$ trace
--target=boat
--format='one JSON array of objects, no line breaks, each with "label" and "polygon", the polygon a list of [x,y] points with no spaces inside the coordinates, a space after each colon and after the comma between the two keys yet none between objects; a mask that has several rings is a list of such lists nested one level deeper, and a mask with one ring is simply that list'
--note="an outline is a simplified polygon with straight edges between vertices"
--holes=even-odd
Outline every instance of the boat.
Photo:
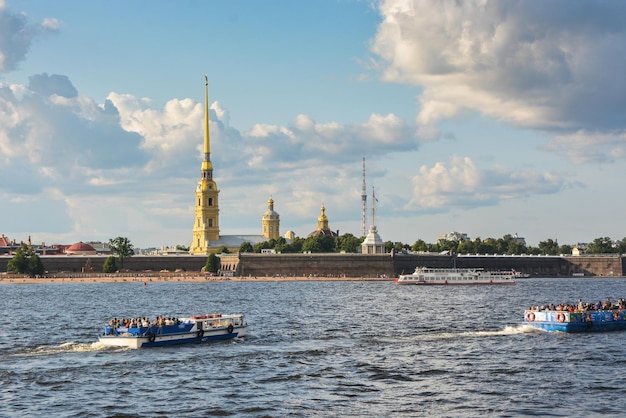
[{"label": "boat", "polygon": [[486,285],[493,284],[515,284],[515,272],[511,270],[509,271],[487,271],[482,269],[462,268],[431,268],[418,266],[412,274],[400,275],[395,281],[401,285],[461,285],[482,284]]},{"label": "boat", "polygon": [[524,317],[524,324],[541,330],[571,333],[582,332],[598,332],[626,330],[626,309],[618,308],[614,309],[592,310],[576,310],[572,312],[567,310],[539,310],[531,309],[525,310]]},{"label": "boat", "polygon": [[103,332],[99,337],[99,342],[106,346],[125,347],[135,349],[146,347],[154,347],[221,340],[231,339],[245,336],[247,331],[247,324],[243,314],[227,314],[215,313],[177,318],[167,318],[159,317],[150,324],[149,318],[125,320],[112,319],[105,327]]}]

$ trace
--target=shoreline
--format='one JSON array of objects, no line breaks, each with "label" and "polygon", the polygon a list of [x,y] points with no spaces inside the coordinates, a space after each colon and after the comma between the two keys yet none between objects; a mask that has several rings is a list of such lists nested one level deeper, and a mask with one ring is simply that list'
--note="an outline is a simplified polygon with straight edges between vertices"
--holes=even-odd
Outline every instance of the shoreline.
[{"label": "shoreline", "polygon": [[83,283],[140,283],[146,285],[150,283],[161,282],[179,282],[183,283],[204,282],[266,282],[289,281],[305,281],[309,282],[318,281],[393,281],[393,278],[385,277],[308,277],[286,276],[259,276],[237,277],[190,275],[170,277],[150,276],[121,276],[91,277],[87,276],[81,277],[43,277],[39,278],[21,277],[4,277],[0,278],[0,285],[5,284],[46,284],[53,283],[60,284]]}]

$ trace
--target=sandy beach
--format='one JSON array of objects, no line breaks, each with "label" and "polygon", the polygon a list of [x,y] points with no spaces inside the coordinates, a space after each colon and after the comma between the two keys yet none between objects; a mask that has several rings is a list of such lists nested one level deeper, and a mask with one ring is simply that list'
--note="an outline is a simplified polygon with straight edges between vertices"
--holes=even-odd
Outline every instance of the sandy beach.
[{"label": "sandy beach", "polygon": [[390,281],[394,279],[387,277],[317,277],[313,276],[309,277],[299,276],[254,276],[238,277],[206,276],[199,274],[195,275],[188,274],[177,276],[163,276],[141,275],[132,276],[122,275],[109,275],[105,276],[101,275],[86,275],[62,277],[45,277],[35,278],[12,275],[10,276],[0,276],[0,284],[30,284],[53,283],[63,284],[72,283],[121,283],[125,282],[132,283],[142,283],[146,285],[155,282],[216,282],[225,281],[242,282],[279,281]]}]

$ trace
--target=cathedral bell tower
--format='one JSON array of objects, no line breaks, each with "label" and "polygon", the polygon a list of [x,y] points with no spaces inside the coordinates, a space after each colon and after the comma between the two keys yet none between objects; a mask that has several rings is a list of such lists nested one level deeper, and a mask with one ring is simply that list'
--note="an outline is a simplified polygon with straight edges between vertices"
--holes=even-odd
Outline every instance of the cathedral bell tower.
[{"label": "cathedral bell tower", "polygon": [[263,237],[267,239],[273,239],[277,240],[280,236],[279,229],[279,214],[274,211],[274,202],[271,196],[268,202],[268,209],[263,215],[262,219],[262,223]]},{"label": "cathedral bell tower", "polygon": [[208,78],[205,74],[205,111],[204,120],[205,124],[204,145],[204,157],[201,168],[201,177],[197,184],[195,193],[196,197],[195,212],[195,220],[193,228],[193,237],[189,252],[193,255],[202,255],[210,253],[210,240],[219,240],[219,212],[218,197],[219,191],[216,184],[213,179],[213,167],[210,158],[209,114],[208,91]]}]

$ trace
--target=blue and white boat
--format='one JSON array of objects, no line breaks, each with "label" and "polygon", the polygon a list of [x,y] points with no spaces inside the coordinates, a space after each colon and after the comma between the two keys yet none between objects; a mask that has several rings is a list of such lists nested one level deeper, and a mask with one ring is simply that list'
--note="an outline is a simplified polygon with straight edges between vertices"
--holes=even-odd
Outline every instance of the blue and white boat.
[{"label": "blue and white boat", "polygon": [[598,332],[624,330],[626,329],[626,310],[618,308],[607,310],[579,310],[575,311],[549,310],[526,310],[524,314],[524,324],[547,331],[555,331],[572,333],[577,332]]},{"label": "blue and white boat", "polygon": [[117,319],[111,320],[99,337],[99,342],[106,346],[126,347],[135,349],[143,347],[152,347],[230,339],[246,336],[247,324],[243,314],[226,314],[216,313],[196,316],[166,319],[161,317],[151,323],[147,318],[121,321]]}]

